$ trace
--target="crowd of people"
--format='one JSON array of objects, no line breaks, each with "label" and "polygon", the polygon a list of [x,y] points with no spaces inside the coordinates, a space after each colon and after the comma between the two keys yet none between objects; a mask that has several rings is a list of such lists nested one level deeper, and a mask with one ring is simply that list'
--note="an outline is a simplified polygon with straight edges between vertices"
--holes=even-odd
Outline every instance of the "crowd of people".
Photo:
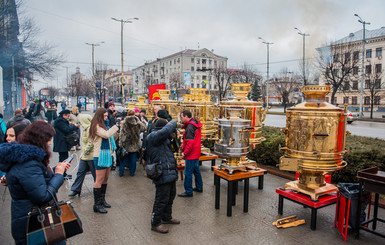
[{"label": "crowd of people", "polygon": [[[44,205],[51,200],[50,192],[56,193],[66,178],[66,172],[72,164],[66,162],[72,146],[67,139],[75,133],[79,138],[79,143],[75,146],[76,150],[82,149],[76,177],[71,188],[70,198],[80,197],[83,183],[86,174],[90,171],[94,180],[93,192],[94,198],[93,211],[97,213],[108,213],[107,209],[112,207],[106,200],[106,196],[109,176],[115,165],[119,166],[119,176],[123,177],[127,167],[130,175],[134,177],[139,158],[148,164],[155,163],[162,165],[162,173],[160,177],[152,180],[155,185],[155,197],[151,219],[151,230],[161,233],[168,233],[168,228],[163,224],[179,224],[180,221],[172,217],[172,209],[173,201],[176,195],[177,163],[173,153],[181,153],[185,161],[185,166],[184,192],[177,196],[184,197],[193,197],[193,191],[202,192],[203,186],[202,177],[199,168],[199,162],[202,124],[198,120],[193,118],[191,112],[187,110],[182,111],[180,115],[184,130],[182,147],[176,120],[169,115],[168,111],[157,106],[153,108],[154,114],[151,120],[147,119],[145,110],[136,109],[119,112],[115,111],[115,104],[111,101],[105,104],[105,108],[96,109],[94,116],[88,114],[80,113],[80,109],[76,106],[68,110],[64,105],[57,116],[57,103],[51,103],[46,110],[40,100],[35,100],[27,110],[16,110],[12,118],[5,123],[0,113],[0,168],[1,184],[8,186],[12,199],[12,234],[16,244],[26,244],[26,236],[27,214],[34,207]],[[51,148],[53,141],[53,151],[58,153],[58,163],[50,163]],[[195,179],[195,187],[193,187],[193,175]]]}]

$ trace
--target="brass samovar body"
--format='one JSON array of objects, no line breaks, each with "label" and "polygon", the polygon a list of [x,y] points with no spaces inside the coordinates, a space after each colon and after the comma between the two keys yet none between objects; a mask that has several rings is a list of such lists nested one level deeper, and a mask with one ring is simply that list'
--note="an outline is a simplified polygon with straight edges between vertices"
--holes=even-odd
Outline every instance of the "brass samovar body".
[{"label": "brass samovar body", "polygon": [[160,106],[161,109],[166,109],[173,120],[178,121],[178,115],[180,111],[179,104],[178,106],[178,101],[170,99],[171,90],[165,89],[159,89],[158,91],[160,98],[160,100],[152,100],[151,103],[151,111],[153,114],[153,107],[156,105]]},{"label": "brass samovar body", "polygon": [[[248,100],[247,96],[251,89],[252,83],[234,83],[230,84],[234,97],[232,100],[220,102],[220,114],[218,136],[219,140],[217,144],[214,145],[214,151],[223,158],[225,158],[221,166],[230,171],[234,170],[245,169],[245,165],[252,164],[256,166],[256,162],[250,160],[246,157],[249,152],[251,147],[253,148],[266,139],[262,137],[262,122],[265,120],[267,109],[263,109],[261,102],[253,101]],[[235,155],[231,153],[231,148],[233,147],[230,143],[235,139],[227,141],[227,137],[223,132],[227,124],[225,118],[230,118],[233,122],[229,124],[233,126],[241,124],[243,129],[236,129],[238,130],[235,134],[237,135],[238,141],[242,141],[242,154]],[[224,154],[224,142],[228,144],[226,148],[230,149],[227,154]],[[246,142],[246,134],[248,138]],[[238,120],[234,120],[238,117]]]},{"label": "brass samovar body", "polygon": [[135,108],[139,108],[137,109],[142,110],[142,109],[146,110],[146,114],[148,115],[152,115],[150,109],[150,105],[147,103],[145,103],[146,97],[142,96],[138,96],[137,98],[138,102],[135,104]]},{"label": "brass samovar body", "polygon": [[[180,107],[181,111],[186,110],[190,110],[193,116],[202,123],[201,134],[202,140],[207,139],[207,140],[214,139],[217,133],[217,127],[218,123],[219,109],[210,99],[210,95],[207,95],[206,92],[207,90],[203,88],[190,88],[190,94],[184,95],[184,100],[180,103]],[[203,152],[209,152],[209,148],[202,147]]]},{"label": "brass samovar body", "polygon": [[305,102],[287,109],[286,118],[286,128],[281,129],[286,136],[286,147],[280,149],[285,149],[285,154],[281,157],[279,166],[280,170],[299,171],[299,179],[285,184],[284,188],[288,188],[311,196],[311,200],[318,200],[319,196],[338,190],[334,185],[325,183],[325,175],[329,172],[338,170],[346,166],[343,156],[346,152],[346,122],[347,108],[345,105],[345,111],[337,107],[326,102],[325,97],[330,90],[330,86],[323,86],[314,85],[302,87],[302,93],[305,94]]}]

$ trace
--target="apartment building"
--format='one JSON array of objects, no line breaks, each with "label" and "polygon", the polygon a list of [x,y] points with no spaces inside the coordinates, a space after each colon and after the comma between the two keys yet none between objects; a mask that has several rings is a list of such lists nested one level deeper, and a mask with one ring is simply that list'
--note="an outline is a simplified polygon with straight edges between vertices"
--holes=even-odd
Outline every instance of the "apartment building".
[{"label": "apartment building", "polygon": [[146,95],[148,92],[148,86],[151,85],[165,83],[167,89],[171,89],[177,93],[184,93],[189,88],[206,88],[215,93],[217,87],[214,75],[213,70],[217,68],[227,68],[227,58],[225,57],[214,54],[213,51],[204,48],[198,50],[186,49],[162,58],[158,58],[152,62],[147,62],[143,65],[133,69],[133,79],[134,95]]},{"label": "apartment building", "polygon": [[[385,111],[385,86],[383,64],[383,51],[385,48],[385,26],[376,30],[365,30],[365,39],[366,39],[364,55],[364,71],[362,69],[362,49],[363,31],[360,30],[330,44],[330,61],[334,65],[332,70],[328,71],[333,73],[337,76],[346,75],[346,78],[334,98],[334,103],[339,105],[348,104],[350,110],[358,110],[360,104],[361,74],[364,72],[363,99],[363,111],[369,111],[371,102],[370,88],[374,87],[376,94],[374,97],[374,111]],[[320,84],[328,84],[324,74],[320,79]],[[326,98],[327,102],[331,102],[331,92]],[[352,69],[348,71],[350,66]]]}]

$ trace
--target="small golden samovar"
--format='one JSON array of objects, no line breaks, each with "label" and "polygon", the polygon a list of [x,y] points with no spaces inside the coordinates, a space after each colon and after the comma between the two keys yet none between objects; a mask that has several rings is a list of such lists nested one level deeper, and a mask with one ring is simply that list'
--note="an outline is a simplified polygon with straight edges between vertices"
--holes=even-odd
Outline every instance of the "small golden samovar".
[{"label": "small golden samovar", "polygon": [[[207,90],[203,88],[190,88],[190,94],[184,95],[184,101],[180,103],[181,112],[185,109],[191,111],[193,117],[200,121],[202,123],[201,134],[202,139],[214,139],[217,132],[218,116],[219,110],[218,112],[218,107],[214,105],[214,102],[210,101],[210,95],[207,95],[206,92]],[[209,148],[202,147],[202,152],[209,152]]]},{"label": "small golden samovar", "polygon": [[139,108],[137,109],[142,110],[142,109],[146,110],[147,115],[151,115],[149,109],[150,109],[150,105],[146,103],[145,104],[146,97],[142,96],[138,96],[137,98],[138,102],[135,104],[135,108]]},{"label": "small golden samovar", "polygon": [[161,109],[166,109],[173,120],[177,121],[178,119],[178,115],[180,111],[179,104],[178,106],[178,101],[174,100],[171,100],[170,97],[171,91],[168,89],[159,89],[158,91],[160,98],[160,100],[152,100],[151,102],[152,108],[156,105],[160,106]]},{"label": "small golden samovar", "polygon": [[330,91],[330,86],[323,86],[313,85],[302,87],[302,93],[306,96],[304,102],[288,109],[286,115],[286,128],[281,130],[286,136],[286,147],[280,148],[285,150],[285,154],[281,157],[279,166],[280,170],[299,171],[299,179],[296,181],[288,182],[284,187],[309,195],[312,200],[318,200],[319,196],[338,190],[334,185],[325,183],[325,174],[331,171],[339,170],[348,164],[342,159],[346,151],[346,125],[347,105],[344,110],[325,102],[325,97]]}]

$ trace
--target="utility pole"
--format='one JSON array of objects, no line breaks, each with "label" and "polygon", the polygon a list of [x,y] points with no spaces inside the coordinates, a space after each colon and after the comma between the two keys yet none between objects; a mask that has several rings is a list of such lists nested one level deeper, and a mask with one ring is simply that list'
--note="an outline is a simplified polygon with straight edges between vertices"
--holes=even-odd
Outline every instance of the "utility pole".
[{"label": "utility pole", "polygon": [[362,118],[363,108],[363,89],[365,72],[364,71],[365,53],[365,45],[366,41],[365,36],[365,27],[366,25],[370,25],[370,23],[362,20],[362,18],[357,14],[353,15],[359,18],[358,22],[362,23],[363,25],[363,41],[362,56],[361,73],[361,77],[360,96],[360,103],[359,114],[359,118]]},{"label": "utility pole", "polygon": [[[297,33],[303,37],[303,86],[304,86],[308,85],[306,83],[306,73],[305,56],[305,40],[306,36],[310,36],[310,34],[305,34],[307,33],[300,31],[297,27],[293,28],[299,32]],[[302,98],[303,101],[303,96],[301,96]]]},{"label": "utility pole", "polygon": [[122,105],[124,108],[125,104],[125,100],[124,87],[125,83],[124,78],[124,60],[123,43],[123,29],[124,23],[132,23],[134,19],[135,20],[139,20],[140,19],[136,17],[132,18],[129,18],[125,20],[121,19],[113,18],[113,17],[110,19],[117,21],[121,23],[121,80],[121,87]]},{"label": "utility pole", "polygon": [[94,59],[94,50],[95,46],[101,46],[99,45],[105,42],[103,41],[96,43],[85,43],[86,45],[90,45],[92,48],[92,84],[94,97],[95,109],[97,109],[96,94],[96,85],[95,76]]},{"label": "utility pole", "polygon": [[262,43],[266,44],[267,48],[267,72],[266,89],[266,107],[270,106],[269,105],[269,48],[270,44],[274,44],[272,42],[268,42],[263,39],[264,38],[259,37],[260,40],[262,40]]}]

